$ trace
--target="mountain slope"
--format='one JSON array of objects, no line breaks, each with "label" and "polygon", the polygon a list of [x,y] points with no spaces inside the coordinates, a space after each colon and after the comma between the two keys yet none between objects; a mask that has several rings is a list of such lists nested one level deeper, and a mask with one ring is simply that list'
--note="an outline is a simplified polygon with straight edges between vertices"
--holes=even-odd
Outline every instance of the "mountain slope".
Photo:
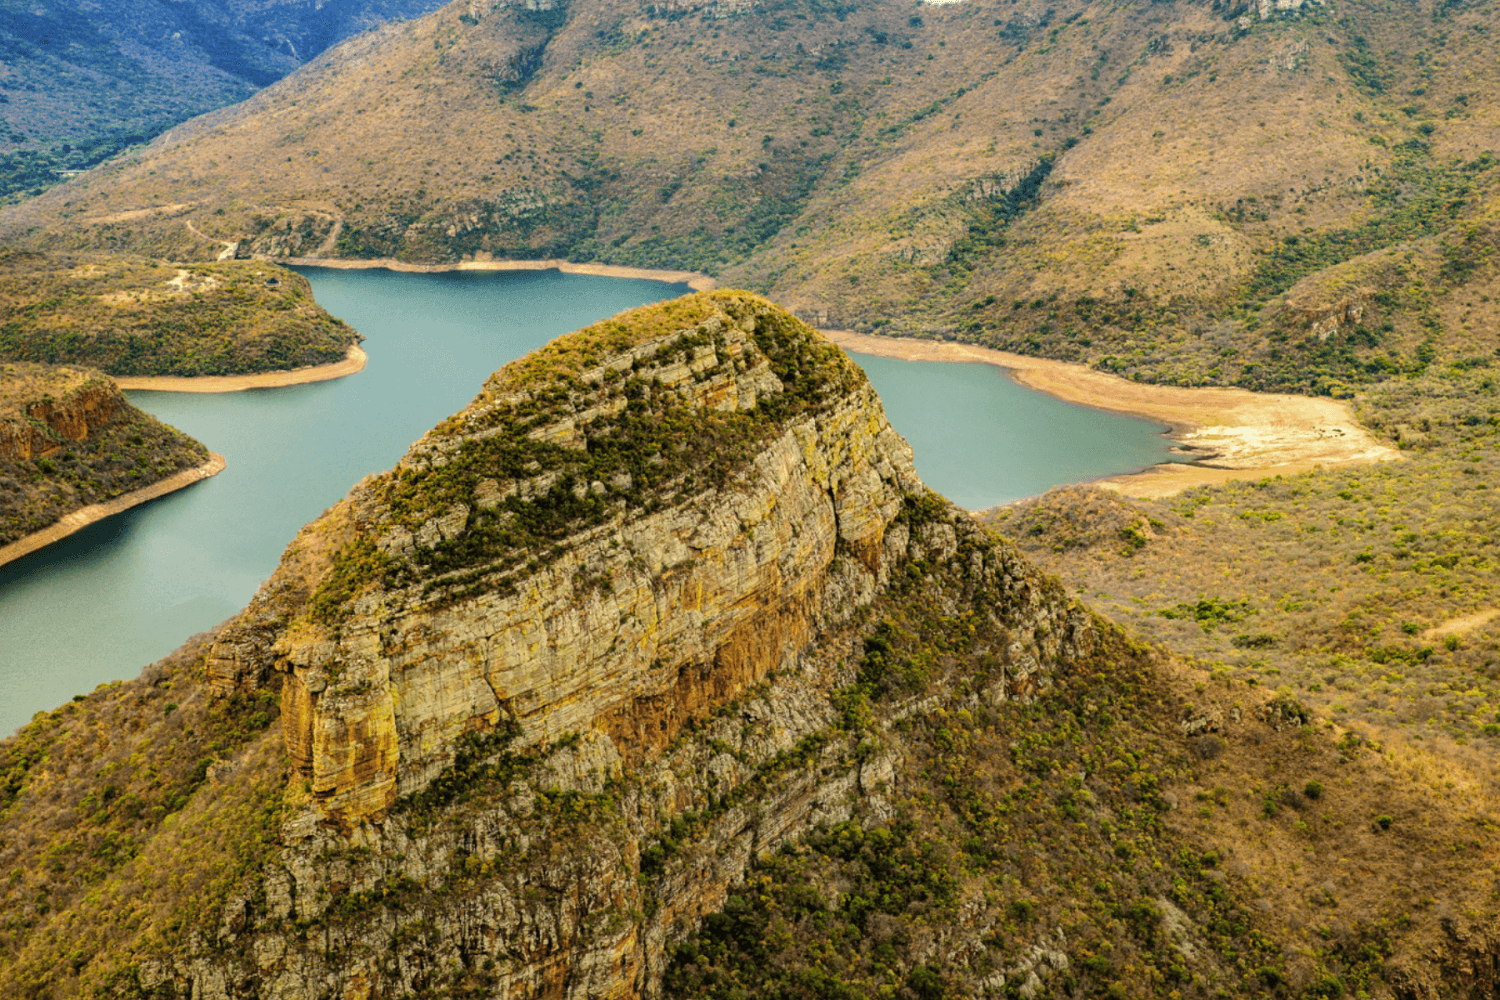
[{"label": "mountain slope", "polygon": [[6,865],[0,996],[847,996],[1304,996],[1480,997],[1494,988],[1494,823],[1471,775],[1382,750],[1312,718],[1293,700],[1181,668],[1093,616],[967,515],[924,489],[859,370],[807,327],[754,295],[720,291],[634,311],[567,337],[495,373],[475,400],[302,532],[246,612],[129,681],[83,695],[0,744],[0,857]]},{"label": "mountain slope", "polygon": [[201,444],[131,405],[112,381],[100,372],[75,367],[0,363],[0,548],[45,528],[84,506],[103,503],[209,461],[209,451]]},{"label": "mountain slope", "polygon": [[420,16],[436,5],[420,0],[341,0],[312,4],[295,0],[155,3],[142,0],[105,4],[74,0],[8,0],[0,8],[0,199],[46,188],[68,172],[86,168],[132,144],[145,142],[186,118],[240,101],[342,40],[386,20]]},{"label": "mountain slope", "polygon": [[[702,269],[766,292],[822,325],[957,337],[1098,364],[1148,380],[1324,391],[1494,348],[1500,299],[1493,263],[1498,113],[1490,3],[1389,6],[1367,1],[1255,9],[1183,2],[1153,4],[972,2],[916,9],[890,0],[854,7],[798,2],[662,7],[575,0],[567,5],[452,5],[426,19],[359,38],[228,114],[187,127],[134,161],[85,177],[3,217],[11,233],[63,231],[80,246],[150,243],[193,252],[184,223],[274,257],[316,253],[442,262],[481,257],[556,257]],[[137,212],[127,230],[103,220]]]},{"label": "mountain slope", "polygon": [[338,362],[361,336],[313,302],[310,286],[302,275],[271,264],[224,260],[176,266],[134,256],[90,254],[79,255],[0,252],[0,360],[92,366],[114,376],[207,376],[279,371]]}]

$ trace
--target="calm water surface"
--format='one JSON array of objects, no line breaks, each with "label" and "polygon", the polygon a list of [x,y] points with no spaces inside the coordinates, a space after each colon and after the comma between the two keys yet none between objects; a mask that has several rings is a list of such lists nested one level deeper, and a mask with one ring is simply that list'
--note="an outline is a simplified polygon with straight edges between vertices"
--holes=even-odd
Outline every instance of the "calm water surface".
[{"label": "calm water surface", "polygon": [[975,510],[1038,495],[1056,486],[1127,472],[1175,460],[1162,424],[1068,403],[1022,386],[997,367],[982,363],[909,362],[855,353],[883,401],[891,423],[914,448],[914,464],[925,483],[959,505]]},{"label": "calm water surface", "polygon": [[[339,499],[360,477],[391,467],[424,431],[470,402],[489,372],[558,335],[636,305],[682,294],[685,286],[544,272],[413,274],[312,269],[306,272],[319,303],[367,336],[368,366],[359,375],[327,383],[220,395],[130,393],[133,402],[226,456],[227,468],[218,476],[98,524],[0,571],[0,734],[100,683],[126,677],[242,608],[272,571],[295,531]],[[914,445],[917,469],[928,484],[966,507],[979,508],[1043,492],[1052,486],[1141,467],[1165,459],[1167,444],[1157,425],[1065,404],[1020,386],[989,365],[911,363],[857,355],[884,400],[893,425]]]},{"label": "calm water surface", "polygon": [[318,269],[307,271],[319,303],[366,335],[367,367],[357,376],[310,385],[218,395],[132,392],[131,401],[226,456],[227,468],[217,476],[91,527],[0,570],[0,734],[6,734],[31,717],[105,681],[134,676],[147,664],[240,610],[269,575],[298,529],[341,498],[360,477],[392,467],[414,440],[475,397],[485,377],[506,362],[564,333],[628,308],[687,292],[685,285],[540,272],[412,274]]}]

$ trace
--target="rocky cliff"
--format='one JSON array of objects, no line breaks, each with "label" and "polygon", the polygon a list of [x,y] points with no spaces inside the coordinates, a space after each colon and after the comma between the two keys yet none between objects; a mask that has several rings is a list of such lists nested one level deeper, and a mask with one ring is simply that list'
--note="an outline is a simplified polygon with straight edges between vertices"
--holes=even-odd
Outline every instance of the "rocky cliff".
[{"label": "rocky cliff", "polygon": [[1164,995],[1479,997],[1492,989],[1495,912],[1487,868],[1496,846],[1482,817],[1434,823],[1424,809],[1468,816],[1471,788],[1431,784],[1417,766],[1316,720],[1290,697],[1172,665],[1089,613],[966,514],[923,488],[862,373],[813,331],[754,295],[719,291],[641,309],[566,337],[496,373],[472,404],[418,441],[394,471],[369,478],[300,534],[245,613],[143,673],[41,717],[0,748],[0,986],[2,997],[890,997]]},{"label": "rocky cliff", "polygon": [[133,407],[110,378],[94,369],[15,362],[0,365],[0,547],[48,526],[81,507],[113,499],[204,463],[208,458],[207,448]]},{"label": "rocky cliff", "polygon": [[99,372],[63,367],[49,370],[45,365],[6,365],[0,399],[0,460],[29,460],[59,452],[67,442],[84,441],[91,431],[109,425],[128,404],[112,381]]},{"label": "rocky cliff", "polygon": [[[291,798],[280,852],[231,900],[213,957],[142,966],[139,985],[154,990],[169,982],[200,995],[312,996],[331,982],[362,996],[422,993],[477,975],[491,995],[634,996],[658,992],[671,940],[717,907],[750,858],[823,820],[844,820],[893,777],[893,759],[841,734],[841,710],[829,694],[852,683],[869,606],[916,565],[954,563],[964,583],[945,598],[954,613],[976,606],[997,667],[982,696],[998,701],[1048,686],[1051,673],[1090,648],[1091,622],[1044,581],[922,487],[862,372],[811,330],[752,295],[712,292],[637,312],[568,337],[496,373],[472,405],[417,442],[395,471],[369,480],[301,535],[248,611],[220,633],[205,660],[210,685],[222,693],[279,689]],[[315,948],[289,927],[327,925]]]}]

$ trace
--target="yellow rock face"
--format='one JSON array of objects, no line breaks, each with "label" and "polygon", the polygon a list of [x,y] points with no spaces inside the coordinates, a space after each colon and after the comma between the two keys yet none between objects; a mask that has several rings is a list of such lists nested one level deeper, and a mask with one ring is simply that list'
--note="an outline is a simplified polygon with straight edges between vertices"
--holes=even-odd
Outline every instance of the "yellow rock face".
[{"label": "yellow rock face", "polygon": [[[265,606],[279,587],[288,591],[295,558],[215,648],[210,669],[224,686],[267,675],[266,660],[284,675],[283,716],[289,758],[308,781],[325,818],[346,830],[382,815],[400,796],[420,791],[453,760],[462,735],[517,724],[522,747],[592,730],[607,733],[622,761],[639,764],[670,743],[683,728],[794,661],[816,634],[866,604],[884,582],[886,562],[887,535],[907,493],[920,489],[908,446],[889,426],[874,391],[860,378],[834,403],[782,424],[730,483],[678,495],[649,514],[615,516],[580,531],[512,585],[453,601],[433,600],[419,588],[375,589],[359,599],[335,633],[321,627],[267,628]],[[721,314],[601,360],[581,381],[654,363],[652,383],[701,411],[748,412],[759,399],[787,392],[750,334],[755,320]],[[382,521],[371,494],[355,491],[345,505],[384,551],[399,559],[464,535],[470,510],[491,509],[506,496],[544,495],[550,485],[484,480],[414,532]],[[623,409],[622,400],[587,406],[530,432],[529,438],[582,450],[588,421]],[[463,430],[417,443],[405,463],[431,467],[487,432]],[[445,425],[469,428],[483,423],[473,408]],[[684,333],[715,341],[673,352]]]}]

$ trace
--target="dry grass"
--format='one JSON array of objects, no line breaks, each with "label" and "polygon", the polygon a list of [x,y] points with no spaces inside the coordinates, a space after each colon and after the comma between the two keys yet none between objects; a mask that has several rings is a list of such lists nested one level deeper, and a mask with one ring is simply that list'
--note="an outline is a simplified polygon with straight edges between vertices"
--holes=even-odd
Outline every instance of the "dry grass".
[{"label": "dry grass", "polygon": [[[474,20],[462,5],[355,40],[216,121],[179,129],[177,140],[8,211],[6,225],[88,246],[187,256],[217,254],[217,240],[241,242],[271,256],[317,253],[423,261],[555,257],[704,270],[771,294],[819,325],[960,337],[1028,353],[1091,361],[1148,381],[1275,386],[1332,394],[1386,370],[1409,371],[1427,342],[1444,361],[1486,344],[1500,308],[1492,265],[1454,271],[1452,254],[1493,216],[1496,70],[1486,7],[1390,10],[1370,0],[1259,22],[1196,6],[1131,7],[983,0],[918,10],[891,0],[854,8],[769,2],[730,16],[658,16],[583,0],[561,14],[504,6]],[[1366,291],[1376,294],[1331,341],[1316,327]]]},{"label": "dry grass", "polygon": [[10,251],[0,254],[0,358],[16,361],[87,365],[117,376],[175,375],[180,376],[226,375],[291,369],[339,361],[359,335],[315,304],[305,278],[284,268],[261,262],[224,261],[177,265],[135,257],[95,254],[47,254]]},{"label": "dry grass", "polygon": [[81,388],[91,380],[102,377],[98,372],[71,366],[57,366],[21,362],[0,364],[0,419],[21,415],[29,406],[45,398],[59,399]]},{"label": "dry grass", "polygon": [[13,738],[0,742],[0,867],[8,875],[0,886],[0,995],[36,998],[74,995],[86,984],[97,987],[120,969],[138,949],[177,944],[216,921],[225,895],[254,864],[275,835],[284,776],[276,697],[212,701],[201,681],[202,655],[212,634],[195,637],[133,681],[108,684],[34,720]]},{"label": "dry grass", "polygon": [[1189,491],[1166,501],[1130,501],[1087,487],[1069,488],[993,513],[990,520],[1088,601],[1125,625],[1202,661],[1223,674],[1274,688],[1285,686],[1346,723],[1408,729],[1418,738],[1443,734],[1464,741],[1500,736],[1500,629],[1489,619],[1464,632],[1433,639],[1423,634],[1458,617],[1500,606],[1494,570],[1500,559],[1494,528],[1500,516],[1500,457],[1488,425],[1464,442],[1395,463],[1347,471],[1325,471]]}]

